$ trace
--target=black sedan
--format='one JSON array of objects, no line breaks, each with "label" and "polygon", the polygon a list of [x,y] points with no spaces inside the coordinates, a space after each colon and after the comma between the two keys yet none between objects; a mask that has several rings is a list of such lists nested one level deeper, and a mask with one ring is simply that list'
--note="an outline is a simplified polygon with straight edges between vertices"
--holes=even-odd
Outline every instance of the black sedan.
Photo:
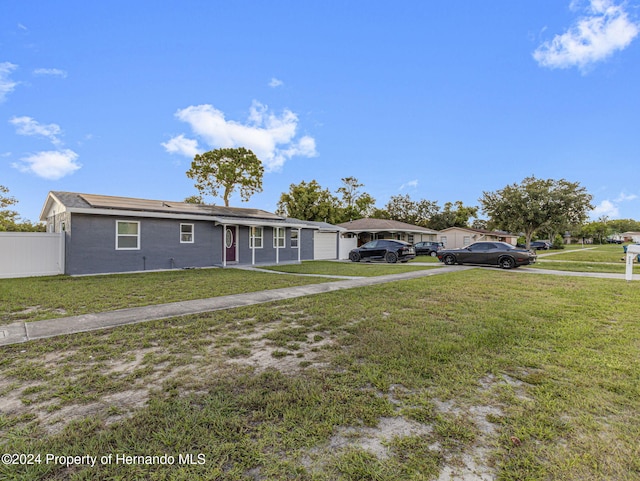
[{"label": "black sedan", "polygon": [[440,261],[448,265],[463,264],[496,265],[505,269],[509,269],[534,263],[537,258],[536,254],[532,251],[515,247],[507,243],[501,242],[477,242],[463,248],[455,249],[446,249],[438,251],[437,255]]},{"label": "black sedan", "polygon": [[414,246],[406,242],[397,240],[393,240],[377,239],[369,242],[356,249],[350,250],[349,259],[353,262],[358,262],[362,260],[368,261],[375,260],[383,260],[389,263],[405,262],[416,257]]}]

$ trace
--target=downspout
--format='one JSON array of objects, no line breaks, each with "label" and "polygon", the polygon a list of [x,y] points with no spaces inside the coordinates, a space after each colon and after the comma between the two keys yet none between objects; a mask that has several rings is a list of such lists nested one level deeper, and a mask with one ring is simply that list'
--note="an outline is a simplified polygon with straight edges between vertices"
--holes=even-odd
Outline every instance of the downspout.
[{"label": "downspout", "polygon": [[298,263],[302,262],[301,261],[301,251],[302,247],[301,236],[301,230],[302,229],[298,228]]},{"label": "downspout", "polygon": [[279,232],[280,228],[278,227],[274,227],[275,231],[276,255],[276,264],[279,264]]}]

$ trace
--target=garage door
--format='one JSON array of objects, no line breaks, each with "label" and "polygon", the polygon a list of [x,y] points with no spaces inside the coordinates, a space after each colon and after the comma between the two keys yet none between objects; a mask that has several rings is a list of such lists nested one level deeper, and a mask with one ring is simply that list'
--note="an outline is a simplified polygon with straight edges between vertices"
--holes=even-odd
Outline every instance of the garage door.
[{"label": "garage door", "polygon": [[331,259],[337,259],[337,233],[332,233],[320,232],[316,231],[314,234],[314,260]]}]

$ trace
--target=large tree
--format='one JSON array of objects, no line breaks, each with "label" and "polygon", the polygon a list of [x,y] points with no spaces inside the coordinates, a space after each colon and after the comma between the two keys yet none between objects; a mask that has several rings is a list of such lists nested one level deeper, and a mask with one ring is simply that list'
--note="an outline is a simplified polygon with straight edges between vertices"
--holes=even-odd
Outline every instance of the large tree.
[{"label": "large tree", "polygon": [[47,228],[42,224],[38,223],[34,224],[27,220],[20,220],[18,212],[6,208],[17,204],[18,202],[14,197],[8,196],[9,192],[9,189],[2,185],[0,185],[0,231],[27,232],[42,232]]},{"label": "large tree", "polygon": [[385,207],[384,211],[388,214],[390,219],[415,225],[426,227],[432,216],[439,210],[436,202],[430,201],[423,199],[417,201],[413,201],[408,194],[402,195],[392,196]]},{"label": "large tree", "polygon": [[432,215],[427,226],[435,230],[442,230],[451,227],[469,227],[469,219],[476,217],[479,209],[475,207],[464,206],[463,201],[456,201],[455,204],[450,202],[446,202],[443,209]]},{"label": "large tree", "polygon": [[340,214],[340,209],[338,203],[338,199],[327,189],[323,189],[315,179],[308,183],[303,181],[298,184],[290,184],[289,192],[281,194],[277,209],[277,214],[302,220],[313,221],[319,221],[333,223],[338,223]]},{"label": "large tree", "polygon": [[202,195],[208,194],[217,197],[221,191],[225,206],[229,206],[229,199],[234,190],[238,189],[242,200],[247,202],[254,193],[262,191],[262,182],[264,171],[262,163],[250,149],[241,148],[222,148],[196,155],[186,175],[195,181],[195,186]]},{"label": "large tree", "polygon": [[10,226],[15,224],[18,213],[15,211],[7,209],[7,207],[14,205],[18,202],[16,199],[7,195],[9,193],[9,189],[2,185],[0,185],[0,230],[5,231],[10,230]]},{"label": "large tree", "polygon": [[525,178],[520,184],[512,184],[494,192],[484,192],[480,200],[483,212],[488,215],[491,227],[505,230],[515,233],[524,233],[527,248],[534,233],[543,230],[548,233],[560,232],[571,226],[580,224],[586,220],[588,212],[594,208],[591,203],[592,197],[579,183],[570,182],[566,180],[540,179],[533,176]]},{"label": "large tree", "polygon": [[344,222],[370,216],[373,210],[375,203],[375,199],[366,192],[361,192],[360,188],[365,185],[361,183],[354,177],[346,177],[341,179],[344,184],[335,191],[341,196],[340,203],[340,222]]}]

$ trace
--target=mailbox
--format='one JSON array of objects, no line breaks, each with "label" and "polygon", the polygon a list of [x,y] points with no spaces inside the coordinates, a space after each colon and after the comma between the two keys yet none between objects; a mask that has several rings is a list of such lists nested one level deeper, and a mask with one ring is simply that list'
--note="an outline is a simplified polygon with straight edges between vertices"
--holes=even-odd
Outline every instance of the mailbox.
[{"label": "mailbox", "polygon": [[640,259],[640,245],[636,244],[629,244],[626,249],[626,264],[625,279],[628,281],[632,280],[633,270],[633,263],[634,257],[638,256],[639,261]]}]

